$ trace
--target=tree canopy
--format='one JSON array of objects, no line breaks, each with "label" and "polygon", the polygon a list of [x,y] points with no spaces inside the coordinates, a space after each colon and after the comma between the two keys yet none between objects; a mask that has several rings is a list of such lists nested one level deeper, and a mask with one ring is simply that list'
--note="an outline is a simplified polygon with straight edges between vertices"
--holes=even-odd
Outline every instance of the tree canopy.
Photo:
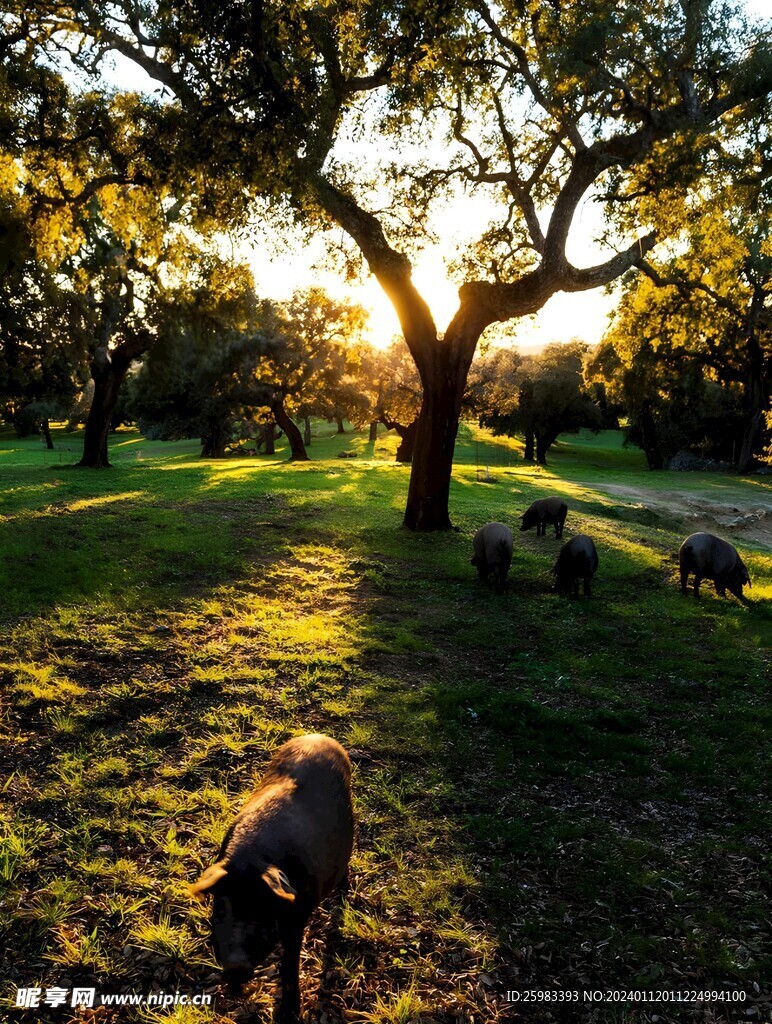
[{"label": "tree canopy", "polygon": [[[706,154],[724,147],[743,163],[748,120],[764,113],[772,83],[769,34],[728,3],[687,0],[667,6],[653,0],[622,8],[610,0],[568,5],[473,0],[432,4],[376,0],[213,5],[202,0],[124,0],[108,6],[40,0],[10,13],[7,27],[20,48],[29,40],[61,62],[63,50],[89,76],[110,51],[132,60],[157,83],[161,94],[98,100],[109,115],[127,103],[143,134],[125,174],[150,175],[187,206],[190,224],[246,223],[266,199],[312,229],[342,227],[394,304],[424,388],[404,524],[417,530],[449,527],[448,497],[453,451],[467,374],[479,338],[487,326],[535,312],[557,291],[579,291],[608,284],[636,264],[673,228],[670,209],[659,200],[664,188],[698,193],[704,178]],[[433,203],[461,190],[482,198],[494,214],[490,225],[458,253],[459,306],[443,331],[412,280],[410,255],[426,240]],[[602,212],[608,253],[592,266],[576,266],[568,241],[577,210],[591,188]],[[126,138],[115,133],[112,148],[126,154]],[[760,155],[754,139],[752,160],[766,160],[767,139]],[[378,153],[363,148],[363,138],[378,144]],[[423,157],[412,159],[417,142]]]},{"label": "tree canopy", "polygon": [[509,349],[495,350],[475,366],[467,400],[483,424],[492,428],[495,433],[522,434],[525,440],[525,458],[545,465],[548,451],[562,433],[584,427],[598,429],[602,423],[602,414],[584,380],[584,366],[588,353],[588,345],[578,340],[562,344],[548,345],[540,355],[523,357]]},{"label": "tree canopy", "polygon": [[[681,206],[679,241],[663,259],[642,261],[643,276],[630,280],[606,338],[617,354],[640,428],[641,439],[653,465],[660,469],[672,445],[657,437],[654,419],[670,434],[683,413],[684,404],[675,394],[714,383],[726,392],[725,411],[736,405],[735,415],[728,415],[724,427],[729,449],[723,453],[740,472],[746,470],[769,442],[770,377],[772,368],[772,258],[769,186],[765,183],[748,194],[734,185],[720,191],[712,189],[703,205]],[[663,397],[667,408],[658,408]]]}]

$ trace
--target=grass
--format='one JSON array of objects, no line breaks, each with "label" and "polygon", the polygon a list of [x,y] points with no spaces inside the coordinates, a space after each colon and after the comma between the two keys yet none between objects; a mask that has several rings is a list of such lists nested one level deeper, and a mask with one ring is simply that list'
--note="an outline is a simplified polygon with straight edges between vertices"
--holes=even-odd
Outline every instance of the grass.
[{"label": "grass", "polygon": [[[695,502],[749,510],[772,505],[765,479],[647,472],[640,451],[622,449],[618,434],[576,435],[557,447],[547,469],[525,465],[519,444],[464,425],[460,435],[451,499],[456,533],[420,537],[399,529],[409,471],[393,463],[393,437],[315,436],[309,465],[290,465],[281,446],[273,458],[201,462],[195,442],[150,442],[129,430],[112,437],[112,472],[73,471],[79,436],[56,433],[57,450],[0,436],[0,882],[0,1001],[23,986],[94,985],[100,990],[215,992],[215,1009],[105,1009],[105,1020],[229,1023],[242,1019],[240,1005],[218,992],[205,906],[188,900],[187,885],[214,858],[225,829],[274,750],[293,734],[317,729],[334,735],[352,750],[359,826],[351,887],[342,905],[323,908],[309,931],[303,958],[308,1021],[451,1022],[765,1019],[772,965],[769,911],[768,680],[772,610],[772,542],[758,529],[727,534],[741,549],[754,581],[748,603],[719,599],[707,583],[700,603],[680,597],[676,549],[695,521]],[[486,520],[510,522],[536,496],[563,493],[571,506],[566,531],[592,534],[601,558],[592,600],[559,598],[548,589],[558,542],[518,532],[509,589],[502,597],[477,583],[469,563],[471,534]],[[691,1008],[570,1007],[571,1017],[542,1004],[517,1017],[503,995],[510,988],[721,988],[753,993],[760,991],[757,1017],[743,1017],[750,1003]],[[259,974],[248,1005],[258,1020],[269,1019],[277,984],[274,964]],[[64,1021],[63,1011],[41,1009],[35,1019]],[[489,468],[494,484],[477,482],[477,466]],[[337,460],[337,451],[354,449],[357,459]]]}]

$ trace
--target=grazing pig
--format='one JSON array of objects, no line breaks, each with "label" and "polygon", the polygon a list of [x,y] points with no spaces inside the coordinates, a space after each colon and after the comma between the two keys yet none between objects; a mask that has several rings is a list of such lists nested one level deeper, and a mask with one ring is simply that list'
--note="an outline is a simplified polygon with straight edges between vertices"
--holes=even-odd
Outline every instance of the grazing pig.
[{"label": "grazing pig", "polygon": [[502,523],[494,522],[481,527],[475,534],[473,540],[474,555],[471,559],[471,564],[476,565],[480,579],[484,580],[490,573],[496,571],[495,584],[497,592],[502,590],[506,583],[506,577],[511,564],[513,549],[513,536],[511,530]]},{"label": "grazing pig", "polygon": [[300,1011],[299,962],[304,929],[313,910],[346,876],[353,843],[353,812],[350,787],[351,766],[346,752],[335,740],[323,735],[311,734],[290,740],[279,749],[269,763],[264,778],[232,823],[225,837],[216,863],[207,869],[190,890],[196,894],[210,891],[213,895],[212,926],[215,955],[223,970],[223,979],[234,995],[239,993],[256,968],[280,942],[282,946],[281,973],[281,999],[277,1015],[280,1023],[297,1021]]},{"label": "grazing pig", "polygon": [[556,584],[555,589],[559,592],[573,592],[574,596],[578,596],[579,590],[579,578],[583,579],[585,597],[590,595],[590,580],[597,570],[598,564],[598,558],[595,546],[591,538],[582,534],[578,534],[561,547],[554,569],[556,577]]},{"label": "grazing pig", "polygon": [[688,575],[694,572],[694,595],[698,600],[700,583],[705,578],[713,580],[718,594],[724,597],[727,589],[738,598],[742,600],[744,584],[751,586],[750,576],[736,549],[729,543],[710,533],[698,532],[687,538],[680,547],[679,554],[680,576],[682,593],[686,596]]},{"label": "grazing pig", "polygon": [[533,527],[537,526],[537,536],[545,536],[547,524],[555,524],[555,535],[558,540],[562,537],[564,523],[567,515],[568,507],[564,500],[556,495],[534,501],[525,513],[521,514],[521,532],[527,531]]}]

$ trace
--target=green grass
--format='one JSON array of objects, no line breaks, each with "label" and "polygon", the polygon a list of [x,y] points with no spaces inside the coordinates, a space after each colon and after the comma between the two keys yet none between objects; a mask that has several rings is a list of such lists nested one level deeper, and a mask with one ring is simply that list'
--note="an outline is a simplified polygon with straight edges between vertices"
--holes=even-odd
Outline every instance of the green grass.
[{"label": "green grass", "polygon": [[[647,472],[640,451],[622,449],[618,433],[566,437],[546,468],[525,465],[519,444],[463,425],[450,498],[456,533],[420,537],[399,529],[409,470],[393,463],[394,437],[315,436],[308,465],[290,465],[281,445],[275,457],[201,462],[196,442],[153,443],[128,430],[111,438],[111,472],[74,471],[80,436],[55,432],[57,450],[0,435],[0,954],[1,1000],[22,986],[94,984],[103,991],[217,991],[205,905],[188,900],[187,885],[213,859],[226,828],[275,748],[296,732],[326,730],[353,750],[359,827],[351,888],[342,906],[325,908],[309,931],[304,956],[307,1020],[482,1022],[513,1019],[503,995],[511,987],[763,987],[772,977],[772,945],[765,889],[770,831],[768,670],[772,627],[772,543],[760,527],[722,530],[741,549],[754,581],[747,603],[719,599],[707,583],[700,603],[680,597],[676,552],[683,536],[706,523],[699,505],[745,510],[772,506],[766,479]],[[557,541],[518,532],[507,594],[479,585],[469,562],[472,532],[489,519],[517,525],[516,513],[550,492],[567,496],[567,533],[588,532],[597,542],[601,564],[591,600],[558,598],[549,588]],[[177,1008],[175,1017],[126,1008],[118,1020],[235,1021],[240,1007],[218,992],[214,1011]],[[249,1001],[258,1019],[267,1019],[276,991],[275,969],[266,967]],[[623,1021],[627,1010],[579,1009],[571,1020]],[[534,1007],[528,1021],[563,1019]],[[688,1018],[660,1005],[661,1021]],[[357,459],[338,460],[337,451],[355,449]],[[478,465],[496,480],[478,483]],[[734,1019],[719,1005],[712,1020]]]}]

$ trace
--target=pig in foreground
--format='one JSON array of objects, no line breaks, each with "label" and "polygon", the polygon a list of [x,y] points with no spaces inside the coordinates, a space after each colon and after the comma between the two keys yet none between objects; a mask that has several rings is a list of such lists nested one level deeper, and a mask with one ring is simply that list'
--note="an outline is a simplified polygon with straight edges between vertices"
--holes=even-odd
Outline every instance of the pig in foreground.
[{"label": "pig in foreground", "polygon": [[470,563],[476,566],[481,580],[485,580],[490,573],[495,572],[495,584],[498,591],[502,590],[506,583],[506,578],[511,564],[513,549],[513,536],[511,530],[502,523],[494,522],[481,527],[475,534],[473,540],[473,547],[474,553]]},{"label": "pig in foreground", "polygon": [[190,890],[194,893],[211,892],[214,898],[212,916],[214,951],[232,994],[238,994],[255,969],[281,942],[281,997],[277,1017],[280,1022],[297,1021],[300,1011],[299,963],[304,929],[316,905],[346,877],[353,844],[354,824],[350,785],[351,766],[346,751],[334,740],[324,735],[312,734],[290,740],[280,748],[270,762],[262,781],[235,819],[225,837],[216,863],[207,869]]},{"label": "pig in foreground", "polygon": [[714,535],[704,532],[698,532],[687,538],[680,547],[679,554],[680,576],[682,593],[686,596],[688,575],[694,572],[694,596],[699,599],[699,588],[701,581],[705,578],[713,580],[718,594],[724,597],[727,589],[735,596],[742,599],[744,584],[751,586],[750,576],[747,569],[735,548],[729,543]]},{"label": "pig in foreground", "polygon": [[542,536],[546,534],[547,524],[555,524],[555,535],[557,539],[561,538],[568,509],[567,505],[563,499],[556,496],[535,500],[521,517],[521,532],[527,531],[533,527],[537,526],[537,536]]},{"label": "pig in foreground", "polygon": [[579,596],[579,578],[583,580],[584,596],[590,596],[590,581],[598,567],[598,556],[594,543],[591,538],[582,534],[578,534],[561,547],[554,569],[556,577],[556,584],[555,589],[559,592],[573,592],[574,596]]}]

